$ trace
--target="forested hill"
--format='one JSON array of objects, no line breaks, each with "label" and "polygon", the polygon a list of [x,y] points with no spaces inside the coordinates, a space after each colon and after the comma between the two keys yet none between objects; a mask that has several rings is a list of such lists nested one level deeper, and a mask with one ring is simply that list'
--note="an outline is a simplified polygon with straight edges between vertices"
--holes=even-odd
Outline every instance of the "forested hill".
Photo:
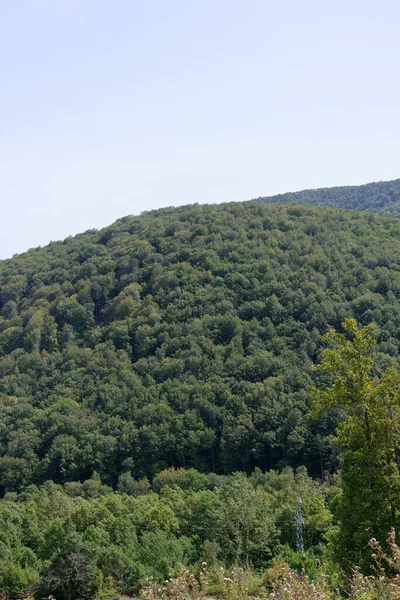
[{"label": "forested hill", "polygon": [[223,473],[235,471],[305,464],[315,475],[336,465],[331,443],[333,416],[317,422],[310,419],[307,389],[314,376],[311,367],[321,351],[321,335],[331,327],[339,328],[344,317],[355,316],[361,323],[376,322],[380,329],[378,363],[384,366],[398,354],[400,335],[400,220],[324,208],[244,202],[213,206],[190,206],[156,211],[122,219],[100,231],[91,231],[0,262],[0,491],[18,490],[28,484],[52,479],[57,482],[85,480],[96,470],[104,482],[115,486],[121,473],[131,472],[135,477],[152,476],[169,465]]},{"label": "forested hill", "polygon": [[369,212],[387,216],[400,217],[400,179],[390,181],[373,183],[357,186],[349,186],[313,189],[296,192],[291,192],[268,197],[261,197],[255,200],[262,203],[285,203],[308,204],[319,206],[332,207]]}]

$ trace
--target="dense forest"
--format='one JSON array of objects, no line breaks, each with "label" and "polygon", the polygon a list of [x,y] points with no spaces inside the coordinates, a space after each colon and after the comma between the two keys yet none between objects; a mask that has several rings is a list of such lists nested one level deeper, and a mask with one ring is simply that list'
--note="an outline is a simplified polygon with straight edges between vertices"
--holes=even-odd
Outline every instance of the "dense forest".
[{"label": "dense forest", "polygon": [[384,366],[397,356],[400,336],[400,221],[353,213],[307,207],[269,206],[247,203],[162,210],[121,220],[105,230],[89,232],[0,262],[0,393],[1,429],[0,488],[3,493],[51,479],[57,483],[88,479],[95,470],[106,484],[115,486],[122,473],[129,472],[135,477],[152,476],[166,467],[188,467],[220,473],[305,465],[314,476],[336,467],[336,457],[330,441],[334,430],[334,414],[317,422],[310,420],[306,388],[314,381],[310,370],[321,349],[321,335],[331,327],[339,328],[344,317],[355,316],[362,325],[374,321],[380,328],[379,359]]},{"label": "dense forest", "polygon": [[[249,202],[215,206],[197,205],[154,211],[122,219],[100,231],[94,230],[0,262],[0,520],[0,588],[15,597],[33,586],[37,599],[53,592],[57,600],[111,598],[116,593],[139,594],[138,581],[151,576],[160,582],[179,566],[194,568],[201,582],[202,560],[211,568],[224,570],[239,565],[254,569],[267,592],[280,566],[270,561],[275,557],[315,577],[315,565],[323,561],[333,585],[360,558],[372,535],[386,536],[400,513],[396,462],[395,400],[388,400],[392,389],[400,389],[392,366],[397,364],[400,339],[400,220],[330,208]],[[367,465],[373,455],[371,490],[380,488],[362,513],[355,464]],[[384,424],[376,416],[376,403],[370,402],[367,440],[363,447],[360,438],[368,395],[376,384],[376,397],[391,406]],[[305,554],[296,556],[294,514],[297,496],[302,496],[305,525]],[[348,397],[364,402],[360,422],[354,412],[349,426],[340,426],[349,408],[342,393],[349,381]],[[350,520],[354,506],[363,520],[352,537],[343,530],[345,502]],[[345,327],[353,342],[325,333]],[[225,585],[214,573],[209,577],[217,592]],[[384,496],[379,525],[371,517]],[[354,369],[343,375],[337,357]],[[145,597],[159,597],[149,584]],[[339,570],[331,566],[346,555]],[[287,598],[275,586],[275,598]]]},{"label": "dense forest", "polygon": [[400,217],[400,179],[391,181],[371,183],[358,186],[346,186],[325,188],[305,190],[297,192],[291,192],[268,197],[261,197],[255,200],[262,203],[285,203],[308,204],[319,206],[332,207],[369,212],[387,216],[396,217]]},{"label": "dense forest", "polygon": [[305,544],[308,549],[322,544],[333,518],[328,506],[338,493],[337,487],[329,482],[321,486],[311,479],[303,468],[294,473],[288,468],[281,473],[255,471],[251,477],[238,473],[231,476],[206,475],[193,470],[167,470],[157,475],[150,485],[147,479],[136,481],[127,475],[121,480],[116,493],[101,483],[97,475],[82,483],[74,482],[61,487],[49,481],[38,488],[32,485],[19,495],[9,494],[0,503],[1,544],[0,585],[14,596],[37,584],[37,598],[42,598],[51,591],[58,600],[94,600],[101,590],[103,598],[112,598],[117,592],[131,595],[138,593],[140,581],[150,577],[163,582],[174,568],[191,566],[198,571],[203,561],[215,577],[223,565],[246,564],[262,570],[267,567],[278,550],[289,559],[294,559],[295,525],[293,519],[293,506],[299,493],[304,497],[304,515],[307,525]]}]

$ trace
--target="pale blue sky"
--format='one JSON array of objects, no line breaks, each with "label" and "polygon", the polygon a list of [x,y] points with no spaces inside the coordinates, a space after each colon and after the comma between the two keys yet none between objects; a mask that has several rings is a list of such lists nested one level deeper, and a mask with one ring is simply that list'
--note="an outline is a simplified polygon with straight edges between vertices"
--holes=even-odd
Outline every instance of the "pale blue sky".
[{"label": "pale blue sky", "polygon": [[94,227],[106,226],[121,216],[169,205],[237,200],[312,187],[363,183],[400,177],[400,2],[394,0],[135,0],[0,0],[0,258]]}]

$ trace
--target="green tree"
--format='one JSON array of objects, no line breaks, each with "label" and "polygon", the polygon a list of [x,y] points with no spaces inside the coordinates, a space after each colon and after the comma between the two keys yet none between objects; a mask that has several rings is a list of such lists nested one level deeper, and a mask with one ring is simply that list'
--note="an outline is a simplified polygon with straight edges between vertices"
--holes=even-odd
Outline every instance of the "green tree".
[{"label": "green tree", "polygon": [[38,582],[39,577],[36,571],[28,567],[23,567],[17,563],[12,564],[0,567],[0,589],[6,590],[12,597],[19,597],[35,584]]},{"label": "green tree", "polygon": [[315,414],[336,406],[343,410],[343,417],[337,428],[338,439],[343,451],[341,467],[342,496],[339,509],[340,525],[336,546],[341,562],[346,566],[357,564],[367,569],[371,561],[366,547],[371,538],[385,539],[391,527],[396,525],[399,519],[400,501],[400,474],[397,445],[400,438],[399,418],[400,412],[400,377],[394,366],[390,367],[380,375],[376,374],[373,352],[377,342],[376,327],[371,324],[360,329],[354,319],[346,319],[343,323],[344,334],[331,329],[322,339],[330,346],[325,349],[318,370],[332,378],[332,385],[312,389]]},{"label": "green tree", "polygon": [[40,584],[36,593],[37,599],[41,598],[45,595],[53,594],[61,600],[91,600],[96,597],[102,582],[102,576],[101,571],[97,568],[96,563],[90,551],[77,534],[74,533],[65,537],[63,547],[54,555],[46,572],[42,577]]}]

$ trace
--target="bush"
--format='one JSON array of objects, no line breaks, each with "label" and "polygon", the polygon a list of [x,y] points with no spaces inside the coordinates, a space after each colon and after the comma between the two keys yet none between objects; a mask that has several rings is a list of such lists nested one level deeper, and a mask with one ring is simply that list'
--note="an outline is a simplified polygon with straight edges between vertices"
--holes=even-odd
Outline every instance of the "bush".
[{"label": "bush", "polygon": [[4,590],[7,594],[13,598],[17,596],[25,593],[37,583],[39,579],[39,574],[34,570],[28,567],[22,567],[19,563],[13,564],[1,568],[0,575],[0,589]]}]

